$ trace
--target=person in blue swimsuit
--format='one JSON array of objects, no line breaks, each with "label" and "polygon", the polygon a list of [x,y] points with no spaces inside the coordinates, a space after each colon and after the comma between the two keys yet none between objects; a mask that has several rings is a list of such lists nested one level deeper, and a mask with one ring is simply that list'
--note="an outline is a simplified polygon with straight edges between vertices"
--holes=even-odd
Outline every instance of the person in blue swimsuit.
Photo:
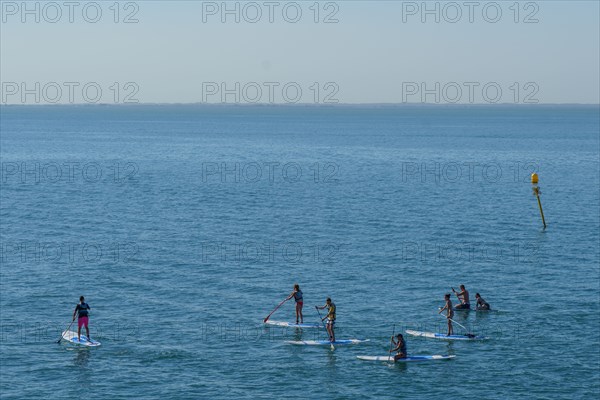
[{"label": "person in blue swimsuit", "polygon": [[287,300],[291,299],[293,297],[295,301],[296,323],[297,324],[298,324],[300,319],[300,323],[303,323],[303,316],[302,312],[303,304],[303,294],[298,284],[294,284],[294,288],[293,292],[285,299]]},{"label": "person in blue swimsuit", "polygon": [[397,334],[399,335],[396,335],[397,340],[396,342],[394,337],[393,335],[391,339],[392,345],[396,347],[389,351],[390,353],[397,352],[397,353],[394,357],[394,361],[397,361],[399,359],[408,357],[407,356],[407,346],[402,334]]}]

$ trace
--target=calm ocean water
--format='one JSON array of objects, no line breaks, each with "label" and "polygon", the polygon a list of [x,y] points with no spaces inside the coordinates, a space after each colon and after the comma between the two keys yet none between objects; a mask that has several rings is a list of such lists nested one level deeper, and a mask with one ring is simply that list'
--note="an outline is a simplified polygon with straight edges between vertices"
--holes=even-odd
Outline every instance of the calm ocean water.
[{"label": "calm ocean water", "polygon": [[[599,108],[590,106],[374,107],[162,106],[1,107],[0,137],[2,172],[0,197],[2,258],[0,271],[1,349],[0,392],[3,399],[40,398],[180,399],[203,398],[458,398],[595,398],[600,392],[600,290]],[[445,293],[463,283],[474,294],[479,291],[500,313],[457,315],[457,322],[492,339],[484,342],[452,343],[407,337],[410,354],[456,354],[453,361],[391,366],[356,360],[357,355],[385,355],[392,332],[411,328],[443,332],[445,321],[436,314]],[[313,306],[331,295],[338,308],[338,338],[371,338],[370,343],[335,349],[287,345],[284,340],[325,338],[323,332],[264,327],[261,320],[290,292],[297,281],[305,294],[305,321],[319,321]],[[103,343],[99,349],[84,349],[55,344],[82,293],[90,303],[92,335]],[[544,230],[528,176],[535,171],[540,175],[541,198],[548,227]],[[285,304],[271,319],[293,320],[293,304]]]}]

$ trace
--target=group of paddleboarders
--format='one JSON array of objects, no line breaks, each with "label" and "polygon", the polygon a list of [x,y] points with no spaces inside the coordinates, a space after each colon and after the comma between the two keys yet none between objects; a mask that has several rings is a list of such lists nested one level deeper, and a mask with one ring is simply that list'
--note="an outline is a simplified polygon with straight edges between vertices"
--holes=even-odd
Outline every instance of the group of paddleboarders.
[{"label": "group of paddleboarders", "polygon": [[[455,310],[471,310],[469,291],[461,283],[459,292],[452,288],[453,293],[458,297],[459,304],[453,306],[450,293],[446,293],[444,297],[445,303],[444,307],[440,308],[439,314],[445,311],[448,324],[447,336],[453,335],[452,318],[453,320]],[[322,322],[326,320],[326,327],[329,337],[329,342],[335,343],[335,335],[336,307],[329,296],[323,306],[315,306],[316,311],[327,309],[327,314],[321,318]],[[406,341],[401,333],[391,337],[391,341],[389,353],[395,353],[394,358],[395,361],[408,357],[407,346]],[[284,302],[293,298],[295,302],[296,324],[303,324],[303,294],[299,284],[295,283],[293,289]],[[476,310],[481,311],[487,311],[491,310],[490,305],[483,299],[479,293],[476,293]]]},{"label": "group of paddleboarders", "polygon": [[[334,329],[336,317],[336,307],[329,296],[323,306],[314,306],[318,310],[327,309],[327,314],[320,320],[323,321],[327,320],[326,327],[330,341],[335,343],[335,333]],[[296,283],[293,288],[293,290],[285,300],[286,301],[294,298],[295,302],[296,324],[304,323],[302,310],[303,308],[303,294],[298,284]]]},{"label": "group of paddleboarders", "polygon": [[[460,285],[460,291],[457,292],[453,287],[451,288],[453,292],[457,297],[460,302],[461,303],[453,307],[457,310],[465,309],[466,310],[471,310],[469,293],[466,289],[464,285]],[[476,310],[481,310],[486,311],[490,310],[490,305],[481,297],[479,293],[476,293]]]},{"label": "group of paddleboarders", "polygon": [[[446,293],[444,297],[445,305],[440,309],[439,314],[446,311],[446,315],[448,327],[447,335],[449,336],[453,334],[452,320],[454,316],[454,310],[469,310],[471,309],[469,293],[466,289],[464,285],[460,284],[460,291],[457,292],[453,287],[451,288],[453,292],[457,297],[460,303],[453,307],[450,294]],[[479,293],[476,293],[476,311],[488,311],[491,309],[489,304],[483,299]]]}]

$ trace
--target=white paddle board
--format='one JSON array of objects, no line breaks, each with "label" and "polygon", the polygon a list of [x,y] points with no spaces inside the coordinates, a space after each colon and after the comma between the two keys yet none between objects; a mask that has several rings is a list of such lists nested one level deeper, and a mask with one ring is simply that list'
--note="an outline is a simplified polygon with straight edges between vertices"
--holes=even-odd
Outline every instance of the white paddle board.
[{"label": "white paddle board", "polygon": [[77,332],[69,331],[71,330],[62,332],[62,339],[68,342],[73,344],[86,346],[93,347],[97,347],[101,345],[101,343],[92,339],[90,340],[82,333],[80,341],[78,338]]},{"label": "white paddle board", "polygon": [[276,321],[270,320],[266,320],[265,324],[283,327],[305,328],[323,328],[323,324],[313,323],[303,323],[297,324],[294,322]]},{"label": "white paddle board", "polygon": [[330,342],[329,340],[316,340],[294,341],[286,341],[285,343],[296,345],[300,345],[315,346],[324,345],[328,346],[332,344],[334,345],[338,345],[357,344],[369,341],[369,339],[339,339],[334,342]]}]

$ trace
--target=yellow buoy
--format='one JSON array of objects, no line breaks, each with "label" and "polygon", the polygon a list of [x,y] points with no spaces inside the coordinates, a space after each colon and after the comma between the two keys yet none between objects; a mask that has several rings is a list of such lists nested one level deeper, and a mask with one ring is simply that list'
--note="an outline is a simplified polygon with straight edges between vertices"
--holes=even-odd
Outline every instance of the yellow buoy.
[{"label": "yellow buoy", "polygon": [[532,173],[531,178],[531,183],[533,184],[537,184],[538,182],[538,174],[536,173]]}]

